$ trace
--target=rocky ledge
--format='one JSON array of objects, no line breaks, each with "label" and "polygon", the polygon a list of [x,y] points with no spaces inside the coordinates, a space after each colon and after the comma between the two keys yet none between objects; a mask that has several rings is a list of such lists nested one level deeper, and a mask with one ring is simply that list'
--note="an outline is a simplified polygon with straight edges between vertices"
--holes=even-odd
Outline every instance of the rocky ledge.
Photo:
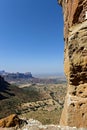
[{"label": "rocky ledge", "polygon": [[11,115],[7,117],[0,120],[0,130],[86,130],[86,128],[78,128],[78,129],[75,127],[62,126],[56,125],[42,125],[42,123],[36,120],[32,119],[26,120],[28,119],[18,119],[20,118],[16,115],[14,114],[12,115]]}]

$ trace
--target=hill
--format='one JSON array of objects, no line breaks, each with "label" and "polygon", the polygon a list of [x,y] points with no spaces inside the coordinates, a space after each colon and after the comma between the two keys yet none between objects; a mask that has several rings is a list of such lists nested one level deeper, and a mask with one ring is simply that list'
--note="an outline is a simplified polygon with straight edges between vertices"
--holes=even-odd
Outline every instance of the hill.
[{"label": "hill", "polygon": [[[44,124],[49,124],[53,123],[55,124],[59,122],[60,117],[64,102],[64,98],[66,93],[66,85],[64,82],[60,84],[42,84],[38,83],[34,84],[32,83],[28,85],[28,84],[18,86],[10,84],[7,82],[0,76],[0,118],[6,117],[7,116],[11,114],[17,114],[21,116],[19,117],[24,117],[37,119],[43,123]],[[40,116],[41,115],[43,116]]]},{"label": "hill", "polygon": [[0,76],[0,118],[7,116],[10,114],[15,113],[19,113],[18,108],[19,105],[26,102],[34,101],[39,100],[40,97],[41,99],[41,95],[36,91],[35,90],[31,91],[30,90],[27,94],[27,91],[23,89],[17,87],[17,86],[9,84],[9,83],[4,80],[5,79]]}]

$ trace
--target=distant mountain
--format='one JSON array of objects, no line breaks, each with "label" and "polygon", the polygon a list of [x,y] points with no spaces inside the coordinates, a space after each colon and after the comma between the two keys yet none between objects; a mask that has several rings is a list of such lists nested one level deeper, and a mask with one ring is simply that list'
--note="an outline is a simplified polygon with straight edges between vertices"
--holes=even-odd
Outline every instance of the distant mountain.
[{"label": "distant mountain", "polygon": [[31,72],[22,73],[16,72],[18,73],[13,73],[5,72],[3,69],[1,72],[0,70],[0,75],[8,82],[12,84],[16,84],[18,86],[22,84],[30,84],[28,83],[32,84],[30,83],[37,84],[35,83],[48,84],[54,84],[55,83],[56,84],[61,83],[65,82],[64,83],[66,82],[65,76],[61,73],[62,74],[42,74],[34,75],[34,78],[31,73]]},{"label": "distant mountain", "polygon": [[0,75],[3,75],[7,73],[3,70],[0,70]]},{"label": "distant mountain", "polygon": [[0,74],[3,78],[4,77],[5,80],[7,81],[11,81],[23,79],[28,79],[33,78],[31,72],[21,73],[18,72],[16,73],[4,72],[6,71],[2,70],[1,69]]}]

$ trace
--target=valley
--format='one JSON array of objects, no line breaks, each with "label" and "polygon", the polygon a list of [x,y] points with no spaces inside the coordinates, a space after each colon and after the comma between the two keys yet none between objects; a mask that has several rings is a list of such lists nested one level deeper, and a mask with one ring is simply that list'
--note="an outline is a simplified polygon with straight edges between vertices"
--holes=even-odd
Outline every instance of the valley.
[{"label": "valley", "polygon": [[[63,83],[61,80],[61,84],[59,81],[59,84],[54,82],[54,83],[43,83],[40,79],[40,83],[29,83],[28,85],[27,81],[25,84],[21,83],[18,85],[10,84],[7,82],[2,78],[3,80],[3,82],[1,86],[0,87],[0,95],[4,98],[0,98],[0,118],[2,118],[10,115],[11,114],[15,114],[19,115],[20,118],[28,118],[26,119],[32,118],[38,120],[44,124],[58,124],[60,119],[60,117],[62,110],[66,93],[66,88],[67,90],[66,84],[67,83],[63,81]],[[53,80],[51,81],[53,82]],[[50,79],[49,80],[50,82]],[[4,87],[5,86],[7,87]]]}]

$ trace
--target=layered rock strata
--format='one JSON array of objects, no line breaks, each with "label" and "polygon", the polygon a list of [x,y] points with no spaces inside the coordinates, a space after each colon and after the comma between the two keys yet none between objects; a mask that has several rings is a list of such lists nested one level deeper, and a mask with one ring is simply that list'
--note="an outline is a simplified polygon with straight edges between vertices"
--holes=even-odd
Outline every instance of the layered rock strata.
[{"label": "layered rock strata", "polygon": [[61,125],[69,126],[74,127],[72,126],[81,127],[86,127],[87,129],[87,0],[61,0],[57,1],[60,3],[63,8],[64,18],[64,31],[65,49],[65,55],[64,64],[64,68],[68,83],[68,87],[67,94],[65,101],[64,110],[63,110],[60,122]]}]

